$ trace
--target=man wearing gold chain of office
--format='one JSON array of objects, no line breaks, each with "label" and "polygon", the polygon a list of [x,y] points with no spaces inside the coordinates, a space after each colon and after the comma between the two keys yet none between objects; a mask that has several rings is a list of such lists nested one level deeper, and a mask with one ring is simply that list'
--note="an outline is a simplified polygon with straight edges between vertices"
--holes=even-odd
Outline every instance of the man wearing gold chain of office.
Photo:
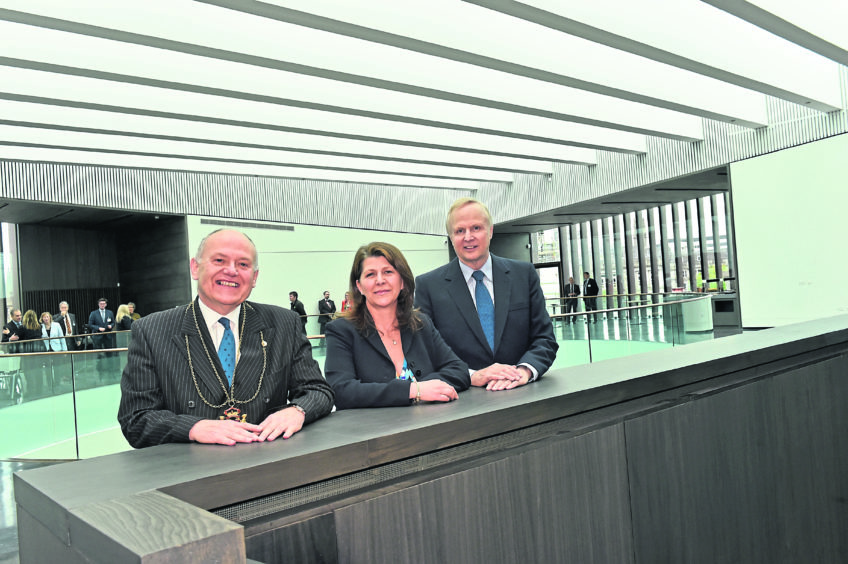
[{"label": "man wearing gold chain of office", "polygon": [[170,442],[198,442],[230,445],[292,437],[304,425],[328,414],[333,406],[333,393],[322,376],[296,314],[280,307],[246,301],[258,278],[258,258],[255,246],[247,236],[237,231],[224,229],[210,233],[201,243],[190,265],[192,277],[198,282],[198,297],[190,304],[142,318],[133,324],[133,335],[121,384],[122,396],[117,417],[128,443],[137,448]]}]

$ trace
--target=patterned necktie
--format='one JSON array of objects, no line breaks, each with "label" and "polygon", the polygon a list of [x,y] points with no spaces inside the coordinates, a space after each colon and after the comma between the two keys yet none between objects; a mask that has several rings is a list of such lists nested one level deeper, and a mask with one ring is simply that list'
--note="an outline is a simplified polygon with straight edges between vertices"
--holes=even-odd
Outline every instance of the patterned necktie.
[{"label": "patterned necktie", "polygon": [[476,280],[475,291],[475,297],[478,315],[485,335],[492,351],[494,351],[494,309],[492,300],[488,290],[483,283],[484,273],[478,270],[473,272],[472,277]]},{"label": "patterned necktie", "polygon": [[71,329],[71,325],[70,318],[68,317],[65,318],[66,330],[66,335],[70,335],[72,330]]},{"label": "patterned necktie", "polygon": [[236,362],[235,345],[234,335],[230,327],[230,321],[225,317],[221,317],[218,322],[224,327],[224,334],[218,350],[218,354],[227,378],[228,384],[232,385],[234,371]]}]

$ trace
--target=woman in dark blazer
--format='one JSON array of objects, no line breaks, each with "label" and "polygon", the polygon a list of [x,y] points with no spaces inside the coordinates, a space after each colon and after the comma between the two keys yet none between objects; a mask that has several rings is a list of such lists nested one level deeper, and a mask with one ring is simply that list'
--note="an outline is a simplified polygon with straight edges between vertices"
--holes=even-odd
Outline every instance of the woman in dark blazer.
[{"label": "woman in dark blazer", "polygon": [[[24,375],[26,382],[26,388],[25,397],[34,398],[44,396],[45,390],[44,357],[32,355],[21,357],[20,368]],[[22,325],[18,333],[21,353],[36,353],[45,351],[44,344],[41,340],[42,334],[42,327],[34,310],[28,310],[23,314]]]},{"label": "woman in dark blazer", "polygon": [[458,358],[445,343],[427,316],[413,309],[414,278],[404,257],[396,247],[387,243],[376,242],[361,247],[356,253],[350,277],[351,310],[326,326],[327,351],[325,365],[326,379],[335,392],[335,404],[338,409],[365,407],[406,406],[424,401],[447,402],[458,398],[457,393],[470,387],[470,379],[467,365]]},{"label": "woman in dark blazer", "polygon": [[126,331],[131,329],[131,326],[134,320],[131,313],[130,313],[128,305],[123,304],[118,307],[116,318],[116,324],[115,331]]}]

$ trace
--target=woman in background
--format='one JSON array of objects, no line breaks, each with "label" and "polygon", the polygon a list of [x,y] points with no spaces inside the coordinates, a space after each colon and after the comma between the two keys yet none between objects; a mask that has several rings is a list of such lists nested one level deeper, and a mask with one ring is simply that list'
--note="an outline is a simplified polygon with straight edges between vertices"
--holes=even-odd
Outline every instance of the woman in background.
[{"label": "woman in background", "polygon": [[345,292],[345,296],[342,302],[341,311],[343,313],[351,311],[352,307],[352,302],[350,298],[350,291]]},{"label": "woman in background", "polygon": [[[57,392],[61,384],[70,384],[72,380],[72,362],[69,355],[42,355],[42,369],[45,381],[53,386],[53,393]],[[44,340],[42,342],[47,352],[66,352],[68,348],[61,323],[53,322],[52,315],[48,312],[41,313],[42,330],[41,335]]]},{"label": "woman in background", "polygon": [[[42,338],[42,328],[34,310],[27,310],[22,317],[22,325],[18,333],[21,353],[41,353],[45,351],[44,344],[37,340]],[[44,373],[44,358],[40,355],[30,355],[21,357],[20,366],[26,380],[26,389],[25,396],[34,397],[39,397],[43,395],[45,374]]]},{"label": "woman in background", "polygon": [[122,303],[118,308],[116,315],[116,331],[121,331],[130,330],[134,320],[131,313],[130,313],[128,305]]},{"label": "woman in background", "polygon": [[468,368],[445,343],[427,316],[413,309],[414,279],[406,260],[397,248],[387,243],[375,242],[357,249],[350,275],[351,310],[326,326],[327,351],[324,375],[336,394],[335,402],[338,409],[390,406],[407,406],[421,402],[448,402],[458,398],[458,392],[467,389],[470,384]]},{"label": "woman in background", "polygon": [[60,324],[53,323],[52,316],[49,312],[42,312],[41,317],[42,327],[41,336],[44,339],[43,344],[46,351],[51,351],[55,352],[68,351],[64,337],[64,333]]}]

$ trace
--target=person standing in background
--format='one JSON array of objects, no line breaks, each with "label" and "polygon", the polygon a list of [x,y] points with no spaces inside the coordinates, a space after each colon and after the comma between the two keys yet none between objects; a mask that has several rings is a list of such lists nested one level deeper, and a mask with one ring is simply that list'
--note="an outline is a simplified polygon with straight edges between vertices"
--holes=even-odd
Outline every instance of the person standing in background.
[{"label": "person standing in background", "polygon": [[[592,311],[593,312],[597,311],[597,296],[599,293],[599,287],[594,279],[590,277],[589,272],[584,272],[583,293],[585,297],[584,300],[584,307],[586,312]],[[591,322],[595,324],[597,314],[592,312],[591,317],[592,317]],[[589,320],[589,316],[587,313],[587,323]]]},{"label": "person standing in background", "polygon": [[325,291],[323,295],[323,299],[318,302],[320,333],[324,335],[326,324],[332,320],[332,316],[336,311],[336,307],[334,301],[330,299],[330,291]]},{"label": "person standing in background", "polygon": [[296,312],[300,317],[300,321],[303,334],[307,333],[306,329],[307,319],[305,308],[302,302],[298,300],[298,293],[295,291],[291,291],[289,294],[290,304],[290,309]]},{"label": "person standing in background", "polygon": [[141,315],[137,312],[135,311],[136,305],[132,302],[128,302],[127,307],[128,305],[129,313],[133,321],[137,320],[141,318]]},{"label": "person standing in background", "polygon": [[69,312],[69,306],[66,301],[62,301],[59,305],[60,312],[53,316],[53,321],[61,326],[66,339],[66,347],[68,351],[78,350],[82,344],[81,338],[78,336],[80,333],[75,314]]}]

